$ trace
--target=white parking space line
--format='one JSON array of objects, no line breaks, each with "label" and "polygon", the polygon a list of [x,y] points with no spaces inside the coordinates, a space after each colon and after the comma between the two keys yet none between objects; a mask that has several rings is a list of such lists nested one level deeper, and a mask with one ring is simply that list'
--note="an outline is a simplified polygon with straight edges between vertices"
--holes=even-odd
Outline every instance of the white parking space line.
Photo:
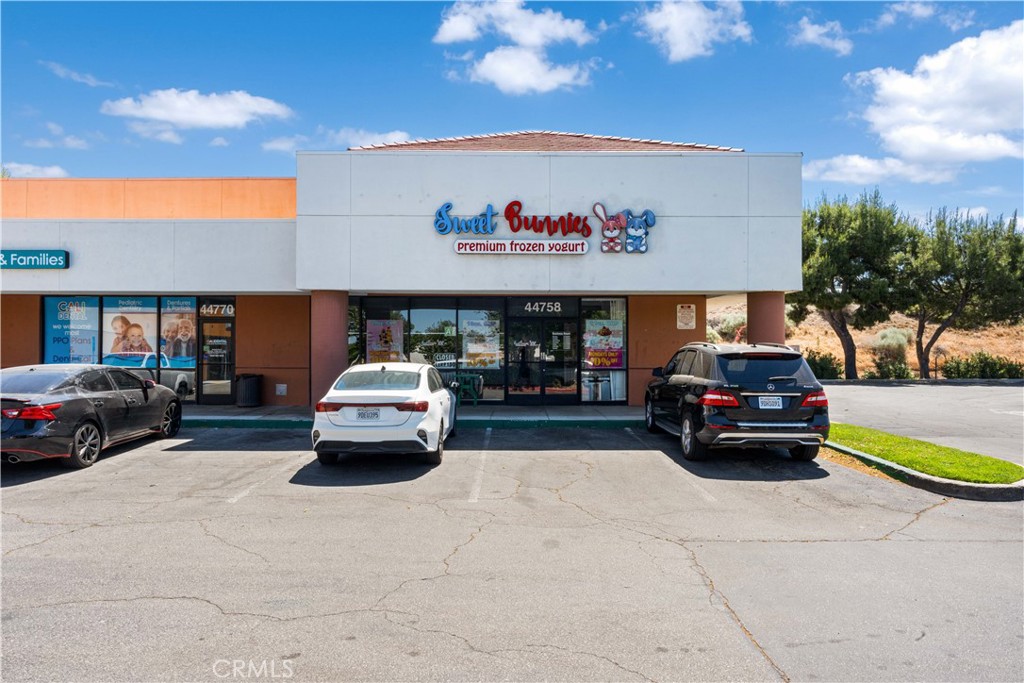
[{"label": "white parking space line", "polygon": [[479,501],[479,496],[481,489],[485,466],[492,432],[492,428],[488,427],[485,431],[484,442],[481,454],[481,458],[480,465],[475,477],[471,493],[468,502],[475,503]]},{"label": "white parking space line", "polygon": [[226,501],[228,504],[233,504],[245,497],[255,489],[265,483],[276,477],[282,472],[295,467],[295,463],[289,460],[280,467],[273,470],[269,476],[257,482],[252,484],[241,492]]}]

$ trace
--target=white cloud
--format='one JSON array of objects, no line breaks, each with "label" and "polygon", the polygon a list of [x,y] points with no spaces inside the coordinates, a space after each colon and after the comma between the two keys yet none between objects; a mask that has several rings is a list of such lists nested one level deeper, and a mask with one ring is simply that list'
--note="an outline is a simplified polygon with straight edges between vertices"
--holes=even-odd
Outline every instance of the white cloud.
[{"label": "white cloud", "polygon": [[927,183],[934,184],[952,181],[956,176],[957,168],[925,164],[915,164],[894,158],[873,159],[859,155],[840,155],[830,159],[809,161],[803,167],[803,179],[863,185],[871,185],[890,180],[903,180],[915,183]]},{"label": "white cloud", "polygon": [[793,45],[815,45],[835,52],[842,57],[851,54],[853,47],[852,41],[845,37],[844,31],[840,23],[836,21],[828,21],[821,25],[815,24],[807,17],[802,17],[798,25],[798,31],[790,38]]},{"label": "white cloud", "polygon": [[202,94],[195,90],[172,89],[155,90],[136,99],[130,97],[117,100],[107,100],[102,103],[100,111],[105,114],[135,119],[151,124],[156,124],[176,129],[226,128],[239,129],[254,121],[266,119],[287,119],[293,116],[293,111],[285,105],[267,98],[251,95],[244,91]]},{"label": "white cloud", "polygon": [[408,141],[412,138],[409,133],[399,130],[381,133],[359,129],[344,127],[336,131],[323,129],[319,132],[325,133],[327,138],[330,143],[346,148]]},{"label": "white cloud", "polygon": [[281,137],[269,140],[261,144],[261,148],[265,151],[270,151],[281,152],[289,154],[294,154],[298,147],[302,145],[310,139],[302,135],[295,135],[293,136]]},{"label": "white cloud", "polygon": [[114,87],[113,83],[102,81],[89,74],[81,74],[70,69],[58,63],[49,61],[44,61],[40,60],[38,63],[44,66],[60,78],[74,81],[85,84],[91,87]]},{"label": "white cloud", "polygon": [[882,29],[890,27],[898,23],[901,19],[905,19],[912,23],[933,19],[937,19],[955,32],[973,25],[975,11],[956,8],[941,7],[933,2],[904,1],[898,3],[887,5],[875,23],[875,28]]},{"label": "white cloud", "polygon": [[448,44],[481,40],[486,34],[493,34],[513,44],[498,46],[477,60],[472,50],[459,55],[446,53],[446,60],[466,63],[458,68],[448,70],[445,75],[451,80],[467,79],[474,82],[492,84],[505,94],[516,95],[543,93],[588,83],[592,65],[584,63],[555,64],[549,58],[545,49],[551,44],[569,42],[581,47],[596,39],[583,20],[569,18],[548,8],[538,12],[526,8],[523,0],[512,2],[470,2],[461,0],[443,12],[441,24],[433,39],[436,44]]},{"label": "white cloud", "polygon": [[712,55],[714,44],[739,40],[749,43],[752,39],[752,28],[743,18],[743,6],[738,2],[722,2],[715,5],[713,9],[699,2],[675,2],[663,1],[653,8],[641,10],[638,17],[642,30],[641,34],[661,49],[671,63],[680,62],[697,57]]},{"label": "white cloud", "polygon": [[64,128],[59,124],[52,122],[47,122],[45,125],[52,138],[38,138],[25,140],[24,145],[29,148],[46,149],[59,148],[85,150],[90,147],[87,141],[77,136],[64,134]]},{"label": "white cloud", "polygon": [[230,144],[228,140],[221,136],[219,136],[214,138],[210,141],[209,146],[214,147],[226,147]]},{"label": "white cloud", "polygon": [[921,57],[910,75],[895,68],[879,68],[856,74],[850,81],[872,91],[872,101],[863,115],[886,149],[901,159],[918,163],[955,164],[974,161],[989,161],[1001,158],[1023,158],[1024,110],[1019,106],[1024,97],[1024,21],[1017,21],[1007,26],[962,40],[935,54]]},{"label": "white cloud", "polygon": [[60,166],[40,166],[29,164],[25,164],[14,162],[7,162],[2,165],[10,172],[11,177],[24,178],[61,178],[69,176],[68,172]]},{"label": "white cloud", "polygon": [[520,95],[535,93],[544,93],[560,89],[589,84],[589,67],[580,64],[566,65],[556,65],[550,62],[542,51],[521,47],[504,46],[496,49],[472,66],[469,72],[470,80],[492,84],[505,94]]},{"label": "white cloud", "polygon": [[473,2],[459,1],[442,13],[443,21],[433,39],[435,43],[446,44],[478,40],[486,33],[493,32],[523,47],[541,48],[551,43],[570,41],[581,47],[595,39],[582,20],[567,18],[560,13],[547,8],[540,12],[526,9],[524,0],[514,2]]}]

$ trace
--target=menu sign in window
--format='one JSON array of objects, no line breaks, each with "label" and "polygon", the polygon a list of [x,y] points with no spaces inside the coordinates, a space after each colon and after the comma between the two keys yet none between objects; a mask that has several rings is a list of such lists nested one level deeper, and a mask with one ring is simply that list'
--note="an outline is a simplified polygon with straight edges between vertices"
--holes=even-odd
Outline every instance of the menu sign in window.
[{"label": "menu sign in window", "polygon": [[597,320],[585,320],[584,343],[586,367],[592,369],[615,369],[624,367],[623,340],[623,322],[619,320]]}]

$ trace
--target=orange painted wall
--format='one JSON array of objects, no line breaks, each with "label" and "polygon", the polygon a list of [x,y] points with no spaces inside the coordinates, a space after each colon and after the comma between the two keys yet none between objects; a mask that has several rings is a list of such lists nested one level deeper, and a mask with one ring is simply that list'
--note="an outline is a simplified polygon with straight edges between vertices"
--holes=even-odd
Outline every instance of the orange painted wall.
[{"label": "orange painted wall", "polygon": [[209,179],[6,179],[0,182],[0,213],[4,218],[49,219],[293,219],[296,215],[296,180],[292,178],[213,178]]},{"label": "orange painted wall", "polygon": [[[664,365],[677,349],[690,341],[706,341],[706,296],[638,295],[628,297],[628,323],[629,371],[628,404],[638,406],[643,405],[644,390],[651,377],[651,369]],[[694,330],[679,330],[676,326],[676,308],[677,304],[692,304],[696,306],[696,321]]]},{"label": "orange painted wall", "polygon": [[35,295],[1,294],[0,299],[0,366],[5,367],[36,364],[41,361],[41,296]]},{"label": "orange painted wall", "polygon": [[[291,405],[304,406],[310,404],[310,298],[306,296],[260,296],[236,296],[236,370],[238,374],[253,373],[262,375],[262,405]],[[287,384],[287,395],[277,397],[275,384]]]}]

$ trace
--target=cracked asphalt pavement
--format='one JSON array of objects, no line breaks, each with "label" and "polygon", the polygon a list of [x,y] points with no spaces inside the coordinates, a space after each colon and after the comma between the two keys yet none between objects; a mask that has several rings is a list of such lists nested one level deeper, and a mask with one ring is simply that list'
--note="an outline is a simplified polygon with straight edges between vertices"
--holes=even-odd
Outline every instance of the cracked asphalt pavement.
[{"label": "cracked asphalt pavement", "polygon": [[149,440],[111,450],[87,471],[68,471],[53,463],[4,464],[2,471],[2,677],[4,681],[548,681],[1024,681],[1024,517],[1021,504],[951,500],[824,461],[795,463],[782,451],[726,451],[701,464],[683,461],[674,438],[628,429],[464,429],[446,445],[445,463],[435,469],[414,456],[350,456],[334,467],[322,467],[308,448],[308,433],[288,430],[191,429],[168,441]]}]

